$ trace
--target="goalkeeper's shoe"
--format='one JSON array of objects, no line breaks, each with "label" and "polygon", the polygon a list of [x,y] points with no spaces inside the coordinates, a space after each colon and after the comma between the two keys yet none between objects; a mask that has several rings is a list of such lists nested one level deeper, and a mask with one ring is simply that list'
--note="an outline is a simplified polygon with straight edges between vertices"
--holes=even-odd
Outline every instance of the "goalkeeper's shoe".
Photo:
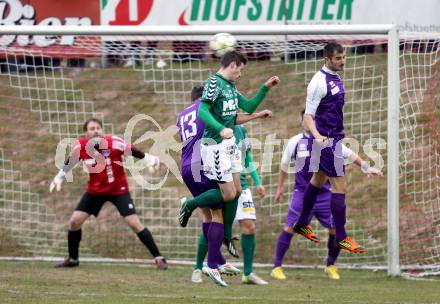
[{"label": "goalkeeper's shoe", "polygon": [[264,280],[255,274],[253,273],[252,273],[247,276],[243,275],[242,278],[242,283],[245,284],[262,285],[268,285],[268,282]]},{"label": "goalkeeper's shoe", "polygon": [[179,213],[179,222],[182,227],[186,227],[189,219],[191,217],[192,211],[189,210],[186,205],[186,197],[185,197],[181,199],[181,207]]},{"label": "goalkeeper's shoe", "polygon": [[79,260],[75,260],[70,258],[71,257],[66,257],[63,261],[56,264],[55,267],[56,268],[67,268],[78,267],[79,265]]},{"label": "goalkeeper's shoe", "polygon": [[303,236],[313,242],[318,243],[320,242],[320,240],[314,232],[311,225],[303,226],[301,226],[295,225],[293,228],[294,231],[299,234]]},{"label": "goalkeeper's shoe", "polygon": [[224,237],[223,243],[226,247],[228,251],[233,257],[238,258],[239,258],[239,254],[237,249],[235,245],[235,241],[239,239],[237,237],[233,237],[233,238],[229,240],[225,238]]},{"label": "goalkeeper's shoe", "polygon": [[228,286],[226,282],[222,279],[220,272],[218,269],[214,269],[207,267],[203,267],[203,273],[207,275],[213,282],[223,287],[227,287]]},{"label": "goalkeeper's shoe", "polygon": [[325,268],[325,272],[328,276],[330,279],[335,280],[339,280],[340,278],[338,271],[338,268],[334,265],[329,265],[329,266]]},{"label": "goalkeeper's shoe", "polygon": [[347,236],[346,238],[342,240],[337,242],[339,248],[349,251],[353,253],[362,253],[366,252],[366,249],[350,237]]},{"label": "goalkeeper's shoe", "polygon": [[165,258],[161,256],[158,256],[154,258],[154,260],[156,265],[159,270],[166,270],[168,269],[168,265],[166,260]]},{"label": "goalkeeper's shoe", "polygon": [[281,266],[273,268],[270,274],[271,277],[278,280],[285,280],[286,278],[285,274],[284,273],[283,268]]},{"label": "goalkeeper's shoe", "polygon": [[230,263],[226,263],[223,265],[219,266],[218,270],[219,270],[221,274],[230,275],[236,275],[241,273],[241,271],[237,268],[231,264]]}]

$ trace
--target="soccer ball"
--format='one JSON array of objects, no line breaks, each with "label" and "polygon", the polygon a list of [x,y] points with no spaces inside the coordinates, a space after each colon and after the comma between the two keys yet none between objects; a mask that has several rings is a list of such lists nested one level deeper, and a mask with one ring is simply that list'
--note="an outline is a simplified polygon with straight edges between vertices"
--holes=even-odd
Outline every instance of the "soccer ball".
[{"label": "soccer ball", "polygon": [[216,56],[220,57],[224,55],[226,53],[235,49],[236,41],[235,37],[228,33],[218,33],[211,38],[209,44],[210,49],[213,51]]}]

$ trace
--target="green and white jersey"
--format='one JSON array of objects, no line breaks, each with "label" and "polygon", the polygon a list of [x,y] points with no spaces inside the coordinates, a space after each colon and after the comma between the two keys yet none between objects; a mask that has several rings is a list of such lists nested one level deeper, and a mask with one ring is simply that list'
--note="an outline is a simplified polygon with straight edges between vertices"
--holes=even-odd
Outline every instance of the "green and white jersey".
[{"label": "green and white jersey", "polygon": [[[215,73],[206,81],[201,101],[211,105],[210,110],[213,117],[221,124],[228,128],[233,128],[236,122],[238,108],[239,94],[234,84],[226,79],[218,73]],[[222,142],[222,138],[218,132],[209,126],[205,126],[203,137],[205,139],[212,138],[218,143]]]},{"label": "green and white jersey", "polygon": [[[242,125],[236,125],[234,128],[234,135],[236,139],[236,143],[238,147],[240,150],[242,162],[243,170],[244,170],[248,169],[249,165],[249,163],[247,163],[247,159],[246,155],[251,152],[251,147],[246,128]],[[243,171],[240,176],[240,180],[241,186],[243,190],[249,188],[249,185],[247,181],[247,173]]]}]

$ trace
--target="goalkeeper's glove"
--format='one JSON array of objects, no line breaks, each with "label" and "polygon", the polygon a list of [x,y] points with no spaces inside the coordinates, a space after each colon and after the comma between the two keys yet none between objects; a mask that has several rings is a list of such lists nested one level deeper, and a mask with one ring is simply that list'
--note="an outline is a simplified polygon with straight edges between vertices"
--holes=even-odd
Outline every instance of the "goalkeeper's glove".
[{"label": "goalkeeper's glove", "polygon": [[159,169],[160,165],[160,160],[158,157],[146,153],[144,158],[137,162],[138,165],[141,165],[141,169],[147,168],[150,174],[154,173]]},{"label": "goalkeeper's glove", "polygon": [[49,190],[51,194],[55,187],[57,191],[60,191],[62,183],[63,183],[64,178],[66,174],[62,169],[58,172],[58,173],[53,179],[50,185]]}]

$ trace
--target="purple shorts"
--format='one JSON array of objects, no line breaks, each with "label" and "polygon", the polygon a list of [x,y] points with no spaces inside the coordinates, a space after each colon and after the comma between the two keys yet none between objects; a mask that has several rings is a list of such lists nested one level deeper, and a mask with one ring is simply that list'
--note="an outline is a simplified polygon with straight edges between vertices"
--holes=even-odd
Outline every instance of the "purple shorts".
[{"label": "purple shorts", "polygon": [[316,172],[318,168],[318,159],[319,161],[319,170],[325,172],[327,176],[332,177],[345,176],[345,171],[344,160],[342,152],[342,138],[330,138],[331,146],[321,149],[316,145],[317,148],[313,147],[311,162],[311,171]]},{"label": "purple shorts", "polygon": [[[199,179],[192,174],[191,166],[183,166],[182,169],[182,176],[185,183],[187,187],[191,193],[193,197],[195,197],[211,189],[217,189],[219,188],[217,183],[208,179],[201,171]],[[222,204],[212,205],[209,206],[210,209],[223,209],[223,202]],[[196,178],[199,180],[200,181],[196,181]]]},{"label": "purple shorts", "polygon": [[[330,206],[331,196],[331,192],[326,191],[318,195],[317,200],[313,208],[308,221],[310,222],[313,216],[315,216],[322,226],[326,228],[334,228],[334,223]],[[288,227],[293,227],[296,223],[299,217],[303,207],[303,202],[304,192],[296,190],[293,193],[287,216],[285,226]]]}]

